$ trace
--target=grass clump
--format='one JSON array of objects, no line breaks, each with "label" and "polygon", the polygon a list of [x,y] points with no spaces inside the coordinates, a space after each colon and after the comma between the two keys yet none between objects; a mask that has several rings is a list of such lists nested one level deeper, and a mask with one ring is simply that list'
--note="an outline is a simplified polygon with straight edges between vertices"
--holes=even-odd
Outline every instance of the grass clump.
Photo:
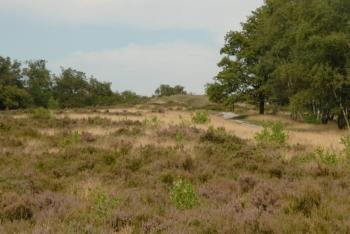
[{"label": "grass clump", "polygon": [[66,148],[70,146],[74,145],[80,142],[82,138],[81,134],[79,132],[75,131],[64,136],[61,140],[59,144],[61,148]]},{"label": "grass clump", "polygon": [[[321,204],[322,200],[321,192],[314,186],[309,186],[311,187],[306,187],[301,191],[297,195],[293,196],[292,200],[290,205],[291,211],[301,213],[307,217],[310,217],[313,211],[314,210],[319,208]],[[288,208],[286,211],[288,212]]]},{"label": "grass clump", "polygon": [[87,121],[89,125],[102,126],[110,126],[112,124],[111,120],[97,116],[98,117],[89,117],[87,120]]},{"label": "grass clump", "polygon": [[109,212],[110,211],[117,207],[119,203],[119,199],[116,197],[110,197],[106,192],[99,188],[96,188],[95,190],[91,192],[90,197],[91,201],[90,214],[97,217],[98,218],[103,218],[107,216]]},{"label": "grass clump", "polygon": [[143,125],[149,127],[157,127],[160,123],[160,119],[156,116],[154,116],[150,118],[145,118],[143,121]]},{"label": "grass clump", "polygon": [[210,122],[210,120],[209,113],[206,111],[199,111],[195,112],[192,116],[192,122],[195,124],[205,124]]},{"label": "grass clump", "polygon": [[51,111],[42,107],[34,109],[33,108],[31,115],[32,118],[34,119],[43,120],[47,120],[52,118],[53,117],[51,112],[49,112]]},{"label": "grass clump", "polygon": [[288,138],[287,132],[286,134],[283,124],[280,122],[276,122],[274,123],[265,123],[263,126],[263,130],[260,132],[256,134],[255,138],[258,142],[274,144],[280,145],[284,145]]},{"label": "grass clump", "polygon": [[185,134],[179,131],[177,133],[176,131],[175,140],[178,142],[180,142],[184,140],[185,136]]},{"label": "grass clump", "polygon": [[341,139],[341,141],[345,148],[344,151],[346,156],[349,161],[350,159],[350,135],[348,136],[346,136]]},{"label": "grass clump", "polygon": [[182,209],[182,210],[194,208],[198,203],[198,196],[193,185],[189,182],[183,179],[177,179],[173,184],[173,186],[170,192],[170,198],[172,202],[178,209]]},{"label": "grass clump", "polygon": [[336,153],[325,150],[321,148],[317,148],[315,151],[316,158],[320,160],[322,163],[327,165],[334,166],[338,164],[340,158],[339,157]]}]

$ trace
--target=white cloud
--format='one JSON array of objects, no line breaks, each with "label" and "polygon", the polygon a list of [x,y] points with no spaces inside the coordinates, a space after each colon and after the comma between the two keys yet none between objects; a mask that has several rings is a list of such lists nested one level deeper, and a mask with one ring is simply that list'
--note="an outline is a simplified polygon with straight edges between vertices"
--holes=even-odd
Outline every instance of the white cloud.
[{"label": "white cloud", "polygon": [[218,70],[216,64],[219,59],[219,49],[222,44],[225,33],[230,30],[237,30],[250,12],[261,5],[264,0],[131,0],[0,0],[0,13],[12,14],[16,17],[20,16],[26,19],[35,20],[51,25],[73,26],[88,25],[106,26],[113,25],[121,25],[135,29],[150,30],[159,30],[200,29],[211,33],[217,48],[189,43],[175,43],[169,42],[165,44],[149,46],[139,45],[131,45],[127,47],[103,51],[84,51],[67,55],[59,61],[51,61],[50,66],[55,69],[61,65],[67,67],[73,67],[93,75],[100,79],[113,82],[114,88],[121,90],[127,89],[134,90],[142,94],[151,94],[158,85],[164,83],[185,85],[188,90],[199,93],[203,92],[204,85],[211,80]]},{"label": "white cloud", "polygon": [[66,59],[49,63],[50,67],[59,67],[59,65],[66,67],[72,67],[84,71],[88,74],[94,74],[96,78],[112,82],[114,89],[120,90],[132,90],[138,93],[146,95],[152,94],[156,87],[162,84],[180,84],[186,87],[190,91],[197,93],[203,93],[205,84],[210,81],[217,71],[216,63],[218,62],[219,57],[216,50],[203,46],[184,43],[171,43],[151,46],[131,45],[125,48],[105,51],[87,52],[80,52],[66,58]]},{"label": "white cloud", "polygon": [[239,25],[251,11],[261,5],[264,0],[157,0],[56,0],[0,0],[0,8],[3,11],[34,17],[41,20],[58,23],[81,24],[122,24],[140,28],[153,30],[166,29],[202,29],[221,35],[231,29],[237,29]]}]

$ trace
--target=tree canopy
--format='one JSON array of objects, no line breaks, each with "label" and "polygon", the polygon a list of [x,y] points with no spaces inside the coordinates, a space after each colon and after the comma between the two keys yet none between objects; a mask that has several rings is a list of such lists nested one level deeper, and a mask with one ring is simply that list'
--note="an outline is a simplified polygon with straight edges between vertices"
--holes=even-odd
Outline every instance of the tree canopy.
[{"label": "tree canopy", "polygon": [[269,102],[278,105],[290,105],[293,117],[297,119],[303,119],[311,115],[326,122],[332,116],[337,115],[341,123],[339,127],[344,127],[345,120],[349,119],[350,103],[350,0],[266,0],[264,5],[253,12],[251,16],[242,25],[242,31],[230,31],[225,38],[225,44],[221,51],[224,56],[218,64],[221,70],[212,84],[208,84],[207,92],[211,100],[219,102],[229,101],[234,103],[248,97],[258,103],[260,107],[260,113],[264,113],[264,103]]},{"label": "tree canopy", "polygon": [[57,107],[66,108],[104,105],[102,106],[124,103],[134,103],[144,99],[131,91],[125,91],[121,93],[113,92],[111,88],[111,83],[99,81],[93,77],[88,78],[84,72],[78,71],[71,68],[66,69],[62,68],[60,75],[53,74],[47,69],[45,60],[29,61],[24,64],[14,60],[0,56],[0,110],[34,107],[55,108]]},{"label": "tree canopy", "polygon": [[173,87],[169,85],[161,84],[155,91],[155,96],[162,97],[160,96],[165,96],[182,95],[187,94],[184,87],[179,85],[177,85]]}]

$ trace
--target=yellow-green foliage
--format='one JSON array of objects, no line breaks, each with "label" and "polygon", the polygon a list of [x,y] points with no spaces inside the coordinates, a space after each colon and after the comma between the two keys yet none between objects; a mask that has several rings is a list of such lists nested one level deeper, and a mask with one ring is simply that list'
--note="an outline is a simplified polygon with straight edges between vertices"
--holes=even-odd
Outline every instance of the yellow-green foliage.
[{"label": "yellow-green foliage", "polygon": [[282,123],[280,122],[276,122],[274,123],[265,123],[263,126],[263,130],[260,132],[256,134],[255,139],[260,142],[271,143],[280,145],[285,144],[288,138],[288,136],[284,129],[284,127]]},{"label": "yellow-green foliage", "polygon": [[198,204],[198,196],[193,185],[189,182],[183,179],[177,179],[173,184],[173,186],[171,190],[170,195],[171,200],[178,209],[190,209],[194,207]]},{"label": "yellow-green foliage", "polygon": [[208,112],[206,111],[196,111],[192,116],[192,122],[196,124],[205,124],[210,122],[210,118]]}]

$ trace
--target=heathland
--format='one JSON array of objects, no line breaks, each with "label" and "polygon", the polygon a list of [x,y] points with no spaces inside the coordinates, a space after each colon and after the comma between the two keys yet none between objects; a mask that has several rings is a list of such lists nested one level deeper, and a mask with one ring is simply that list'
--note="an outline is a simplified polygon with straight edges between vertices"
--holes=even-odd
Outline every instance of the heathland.
[{"label": "heathland", "polygon": [[236,110],[238,114],[234,119],[225,119],[224,113],[207,109],[218,109],[204,97],[176,96],[172,98],[160,98],[139,105],[104,108],[89,108],[56,110],[36,109],[32,110],[4,111],[0,115],[0,233],[238,233],[347,233],[350,229],[350,138],[346,137],[346,132],[338,131],[335,123],[327,126],[292,122],[284,114],[260,116],[255,114],[248,105],[237,105]]}]

